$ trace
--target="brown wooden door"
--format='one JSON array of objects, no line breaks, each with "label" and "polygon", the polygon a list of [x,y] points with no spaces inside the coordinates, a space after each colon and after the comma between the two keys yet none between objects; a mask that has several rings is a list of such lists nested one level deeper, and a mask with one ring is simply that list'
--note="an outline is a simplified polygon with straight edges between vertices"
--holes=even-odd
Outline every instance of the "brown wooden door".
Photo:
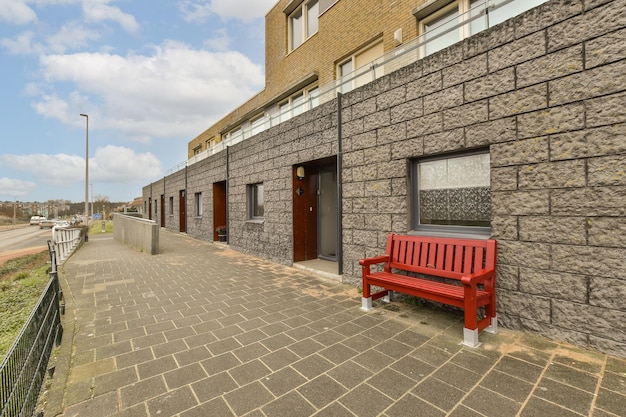
[{"label": "brown wooden door", "polygon": [[186,195],[185,190],[180,190],[179,193],[179,224],[180,226],[179,231],[182,232],[186,232]]},{"label": "brown wooden door", "polygon": [[215,241],[219,240],[217,233],[215,229],[220,226],[227,226],[227,217],[226,182],[222,181],[213,184],[213,240]]},{"label": "brown wooden door", "polygon": [[313,167],[306,167],[304,179],[299,179],[296,175],[296,166],[293,169],[293,219],[294,241],[294,261],[296,262],[313,259],[317,259],[317,182],[317,170]]},{"label": "brown wooden door", "polygon": [[160,221],[161,221],[160,225],[161,227],[165,227],[165,196],[163,195],[161,195],[160,200],[160,211],[161,209],[160,216]]}]

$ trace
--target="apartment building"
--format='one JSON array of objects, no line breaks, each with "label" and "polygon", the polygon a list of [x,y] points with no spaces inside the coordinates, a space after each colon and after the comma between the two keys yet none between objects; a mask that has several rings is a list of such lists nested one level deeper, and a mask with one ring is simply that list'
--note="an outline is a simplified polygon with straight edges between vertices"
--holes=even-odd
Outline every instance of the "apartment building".
[{"label": "apartment building", "polygon": [[499,241],[497,299],[500,326],[524,330],[626,357],[626,308],[621,301],[625,295],[626,234],[624,227],[626,192],[626,48],[626,0],[473,1],[281,0],[266,16],[266,88],[188,143],[189,160],[182,168],[143,188],[144,216],[155,220],[163,227],[208,240],[218,240],[216,228],[226,226],[231,248],[289,265],[331,268],[330,277],[359,286],[361,280],[358,259],[382,253],[388,232],[495,238]]},{"label": "apartment building", "polygon": [[[414,60],[439,50],[542,3],[547,0],[456,0],[452,1],[414,0],[381,1],[325,0],[304,1],[280,0],[266,16],[266,74],[265,89],[188,143],[188,158],[200,154],[223,141],[237,142],[319,105],[320,101],[334,98],[336,91],[346,92],[369,82],[394,69],[394,64],[380,65],[386,54],[399,54],[397,66],[406,65],[406,60]],[[423,46],[417,47],[415,40],[421,33]],[[416,48],[414,53],[406,53],[405,47],[410,40],[407,48]]]}]

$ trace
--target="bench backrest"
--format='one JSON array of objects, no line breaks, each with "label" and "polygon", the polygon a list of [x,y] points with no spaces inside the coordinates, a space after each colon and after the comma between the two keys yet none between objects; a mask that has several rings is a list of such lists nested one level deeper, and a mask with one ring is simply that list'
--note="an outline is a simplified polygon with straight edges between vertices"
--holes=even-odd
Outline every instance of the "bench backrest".
[{"label": "bench backrest", "polygon": [[492,239],[487,240],[471,239],[442,238],[438,237],[389,234],[387,241],[386,254],[390,256],[390,262],[384,269],[395,268],[420,273],[427,273],[427,270],[436,270],[438,275],[448,278],[459,279],[464,275],[471,274],[482,269],[495,268],[496,256],[496,241]]}]

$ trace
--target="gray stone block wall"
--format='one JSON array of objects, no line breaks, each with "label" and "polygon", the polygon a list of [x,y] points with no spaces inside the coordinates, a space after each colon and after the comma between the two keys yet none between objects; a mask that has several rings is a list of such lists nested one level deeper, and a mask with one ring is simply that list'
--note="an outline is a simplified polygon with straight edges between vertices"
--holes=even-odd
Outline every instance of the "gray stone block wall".
[{"label": "gray stone block wall", "polygon": [[[386,232],[410,232],[410,175],[406,161],[468,149],[489,147],[491,157],[492,235],[499,241],[498,294],[499,319],[506,326],[626,356],[626,305],[618,301],[624,297],[626,252],[626,94],[625,1],[551,1],[533,10],[410,67],[416,73],[402,86],[396,85],[386,93],[384,79],[359,92],[360,102],[346,97],[343,113],[351,115],[344,131],[344,280],[360,285],[359,258],[383,253]],[[388,95],[407,98],[405,103],[382,99]],[[388,181],[395,186],[382,186],[381,181]],[[368,221],[374,212],[378,221]]]},{"label": "gray stone block wall", "polygon": [[[237,144],[229,148],[229,243],[231,247],[242,252],[249,253],[280,263],[290,265],[293,261],[293,200],[292,173],[293,166],[333,156],[337,154],[337,117],[336,102],[330,102]],[[257,183],[264,183],[264,218],[262,222],[250,221],[248,211],[248,186]]]},{"label": "gray stone block wall", "polygon": [[[213,221],[213,184],[226,180],[226,153],[222,152],[216,155],[213,155],[195,164],[188,166],[184,172],[186,176],[187,192],[187,234],[206,240],[212,241],[214,237],[214,229],[220,225],[215,225]],[[195,193],[202,193],[203,216],[195,216]],[[178,221],[180,213],[176,212],[175,219]],[[175,210],[178,203],[176,196],[175,198]]]},{"label": "gray stone block wall", "polygon": [[[360,287],[360,258],[382,254],[388,232],[405,233],[411,231],[411,160],[460,151],[489,148],[491,160],[492,236],[498,240],[498,313],[501,324],[626,357],[626,267],[626,47],[626,0],[554,0],[343,96],[342,115],[342,241],[344,281]],[[198,190],[203,193],[205,214],[211,209],[213,181],[229,179],[229,242],[232,248],[289,265],[293,260],[292,170],[295,165],[338,155],[336,99],[229,148],[229,170],[226,174],[226,151],[187,168],[188,199]],[[265,220],[261,223],[247,221],[247,185],[262,181],[265,189]],[[210,240],[212,227],[208,213],[198,224],[188,220],[188,234]],[[173,176],[143,188],[144,198],[159,199],[155,190],[171,180],[173,193],[181,183]]]},{"label": "gray stone block wall", "polygon": [[[185,177],[186,171],[184,169],[170,175],[164,179],[164,190],[159,190],[158,194],[160,199],[160,194],[164,195],[165,224],[160,226],[173,230],[180,231],[180,216],[179,191],[186,189],[186,182]],[[193,198],[190,206],[189,201],[187,198],[186,206],[187,218],[193,218]],[[173,197],[173,207],[170,207],[170,197]],[[158,221],[158,224],[160,221],[160,215]],[[158,210],[162,210],[160,206]],[[189,222],[187,222],[188,227]]]},{"label": "gray stone block wall", "polygon": [[151,219],[155,221],[161,226],[161,219],[160,215],[161,211],[160,202],[160,196],[164,191],[164,182],[168,178],[162,178],[143,188],[142,195],[144,202],[148,203],[146,206],[146,210],[142,216],[147,219]]}]

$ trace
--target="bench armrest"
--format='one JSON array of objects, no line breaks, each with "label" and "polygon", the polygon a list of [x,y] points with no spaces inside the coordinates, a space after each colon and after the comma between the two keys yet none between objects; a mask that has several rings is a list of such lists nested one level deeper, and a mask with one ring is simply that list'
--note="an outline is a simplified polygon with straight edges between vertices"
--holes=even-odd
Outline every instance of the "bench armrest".
[{"label": "bench armrest", "polygon": [[495,276],[495,269],[482,269],[470,275],[466,275],[461,278],[461,282],[465,285],[474,287],[478,284],[482,284],[487,279],[491,278]]},{"label": "bench armrest", "polygon": [[369,266],[375,264],[387,262],[389,262],[389,256],[387,255],[382,255],[382,256],[360,259],[359,264],[363,266]]}]

